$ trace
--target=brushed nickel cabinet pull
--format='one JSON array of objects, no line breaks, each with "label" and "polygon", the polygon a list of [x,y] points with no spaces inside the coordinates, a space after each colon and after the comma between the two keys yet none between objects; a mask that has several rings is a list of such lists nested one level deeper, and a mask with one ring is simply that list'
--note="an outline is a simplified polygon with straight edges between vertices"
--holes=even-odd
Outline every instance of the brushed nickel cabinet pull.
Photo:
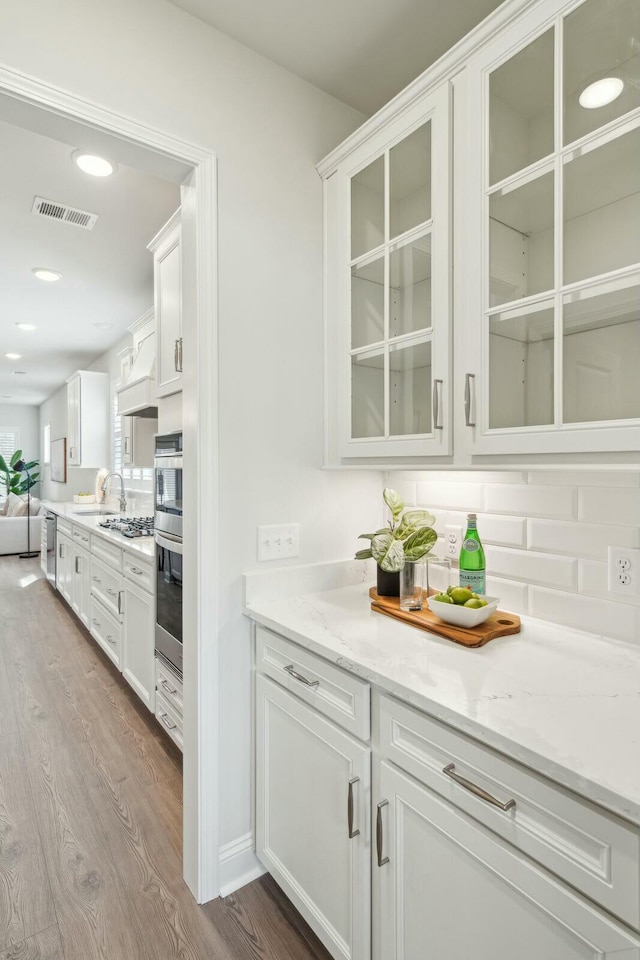
[{"label": "brushed nickel cabinet pull", "polygon": [[168,714],[164,713],[159,714],[159,718],[167,729],[171,730],[176,729],[177,724],[168,722]]},{"label": "brushed nickel cabinet pull", "polygon": [[75,571],[78,575],[81,571],[79,567],[79,565],[80,557],[76,556],[75,561]]},{"label": "brushed nickel cabinet pull", "polygon": [[178,361],[178,351],[179,347],[178,346],[179,342],[177,338],[174,342],[174,366],[175,372],[179,372]]},{"label": "brushed nickel cabinet pull", "polygon": [[123,613],[122,598],[123,591],[119,591],[117,595],[117,599],[118,613],[121,614]]},{"label": "brushed nickel cabinet pull", "polygon": [[353,785],[359,782],[360,778],[356,776],[350,779],[348,785],[348,801],[347,805],[348,821],[348,833],[349,839],[353,839],[360,834],[360,829],[353,830],[354,803],[353,800]]},{"label": "brushed nickel cabinet pull", "polygon": [[465,420],[466,426],[471,427],[475,427],[476,425],[475,420],[471,422],[471,398],[472,380],[473,382],[473,389],[475,395],[475,375],[468,372],[465,376],[465,393],[464,398]]},{"label": "brushed nickel cabinet pull", "polygon": [[319,686],[320,681],[318,680],[312,681],[300,674],[295,671],[293,664],[291,664],[284,667],[284,670],[297,680],[307,686],[311,687],[315,687]]},{"label": "brushed nickel cabinet pull", "polygon": [[377,805],[376,828],[377,863],[380,868],[390,861],[388,857],[383,857],[383,833],[382,812],[382,808],[389,804],[389,800],[382,800]]},{"label": "brushed nickel cabinet pull", "polygon": [[435,430],[443,430],[443,425],[440,421],[440,395],[443,384],[443,379],[435,379],[433,385],[433,422]]},{"label": "brushed nickel cabinet pull", "polygon": [[455,765],[451,763],[444,767],[442,772],[476,796],[504,811],[508,811],[516,806],[516,799],[511,799],[506,802],[501,802],[486,791],[477,785],[455,772]]},{"label": "brushed nickel cabinet pull", "polygon": [[181,337],[178,342],[179,346],[178,354],[179,360],[179,372],[182,373],[183,371],[183,338]]},{"label": "brushed nickel cabinet pull", "polygon": [[161,684],[160,684],[167,693],[173,695],[177,694],[177,689],[170,686],[166,679],[162,679]]}]

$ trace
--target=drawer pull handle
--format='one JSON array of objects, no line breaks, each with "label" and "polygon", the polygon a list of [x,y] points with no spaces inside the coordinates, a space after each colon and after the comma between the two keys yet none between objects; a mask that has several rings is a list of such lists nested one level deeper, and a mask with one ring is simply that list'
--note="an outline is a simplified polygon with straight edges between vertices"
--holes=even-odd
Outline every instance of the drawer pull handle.
[{"label": "drawer pull handle", "polygon": [[349,780],[348,787],[348,801],[347,805],[348,821],[348,835],[350,840],[356,837],[360,834],[359,828],[354,831],[353,826],[354,807],[353,796],[353,785],[358,782],[360,778],[356,776]]},{"label": "drawer pull handle", "polygon": [[112,637],[111,635],[106,635],[106,640],[112,644],[115,644],[116,642]]},{"label": "drawer pull handle", "polygon": [[318,680],[312,681],[300,674],[295,671],[293,664],[291,664],[284,667],[284,670],[297,680],[305,685],[309,687],[315,687],[319,686],[320,681]]},{"label": "drawer pull handle", "polygon": [[176,729],[177,725],[175,723],[169,722],[168,717],[166,713],[159,714],[159,718],[164,725],[170,730]]},{"label": "drawer pull handle", "polygon": [[92,622],[95,626],[100,627],[100,623],[96,618],[92,618]]},{"label": "drawer pull handle", "polygon": [[178,693],[177,689],[170,686],[166,679],[162,679],[161,685],[165,691],[169,694],[174,695]]},{"label": "drawer pull handle", "polygon": [[383,857],[383,833],[382,812],[382,808],[389,804],[389,800],[383,800],[377,804],[376,827],[377,862],[379,868],[390,862],[388,857]]},{"label": "drawer pull handle", "polygon": [[101,579],[96,576],[93,576],[93,581],[97,583],[101,583],[102,582]]},{"label": "drawer pull handle", "polygon": [[139,568],[133,566],[130,568],[132,573],[139,576],[143,574],[143,570]]},{"label": "drawer pull handle", "polygon": [[516,806],[516,799],[511,799],[504,803],[497,799],[477,785],[455,772],[455,765],[452,762],[443,768],[442,772],[451,778],[457,783],[478,797],[495,806],[504,811],[508,811]]},{"label": "drawer pull handle", "polygon": [[112,590],[111,588],[107,588],[107,593],[112,596],[116,596],[116,591]]}]

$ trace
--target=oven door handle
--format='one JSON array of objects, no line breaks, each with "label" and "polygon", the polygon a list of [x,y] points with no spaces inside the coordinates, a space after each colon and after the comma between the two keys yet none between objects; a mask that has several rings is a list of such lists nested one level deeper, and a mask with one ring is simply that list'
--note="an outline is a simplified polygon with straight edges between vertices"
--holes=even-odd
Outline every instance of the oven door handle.
[{"label": "oven door handle", "polygon": [[165,549],[181,556],[183,555],[183,544],[181,538],[175,539],[169,535],[162,535],[157,532],[155,534],[155,540],[156,544]]}]

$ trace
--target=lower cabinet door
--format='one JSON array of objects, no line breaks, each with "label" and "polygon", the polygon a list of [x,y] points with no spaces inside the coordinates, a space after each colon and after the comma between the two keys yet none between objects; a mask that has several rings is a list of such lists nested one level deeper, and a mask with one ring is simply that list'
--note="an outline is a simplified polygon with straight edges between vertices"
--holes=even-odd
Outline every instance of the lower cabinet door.
[{"label": "lower cabinet door", "polygon": [[367,960],[370,956],[370,749],[276,684],[259,674],[257,678],[257,797],[256,824],[258,856],[334,957],[346,960]]},{"label": "lower cabinet door", "polygon": [[90,556],[88,552],[73,545],[73,555],[71,565],[72,591],[72,608],[85,626],[90,629],[91,572],[90,567]]},{"label": "lower cabinet door", "polygon": [[155,712],[155,599],[153,595],[129,582],[124,578],[123,583],[124,600],[122,666],[124,677],[150,710]]},{"label": "lower cabinet door", "polygon": [[558,960],[639,960],[640,941],[592,905],[551,877],[477,822],[382,760],[374,763],[373,828],[377,840],[373,854],[373,960]]},{"label": "lower cabinet door", "polygon": [[57,541],[57,552],[56,585],[58,590],[69,605],[73,604],[73,546],[70,539],[64,535],[58,534]]}]

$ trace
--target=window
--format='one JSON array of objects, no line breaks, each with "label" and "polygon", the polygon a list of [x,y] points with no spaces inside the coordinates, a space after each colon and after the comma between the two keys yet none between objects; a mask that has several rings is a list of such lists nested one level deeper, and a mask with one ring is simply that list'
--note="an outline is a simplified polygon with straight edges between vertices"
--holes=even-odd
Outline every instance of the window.
[{"label": "window", "polygon": [[51,423],[44,425],[43,432],[43,464],[50,464],[51,460]]},{"label": "window", "polygon": [[20,447],[20,432],[18,427],[0,427],[0,455],[2,455],[8,464],[10,459],[15,451]]},{"label": "window", "polygon": [[112,382],[112,469],[116,472],[122,472],[122,439],[121,418],[118,414],[118,410],[117,389],[120,382]]}]

